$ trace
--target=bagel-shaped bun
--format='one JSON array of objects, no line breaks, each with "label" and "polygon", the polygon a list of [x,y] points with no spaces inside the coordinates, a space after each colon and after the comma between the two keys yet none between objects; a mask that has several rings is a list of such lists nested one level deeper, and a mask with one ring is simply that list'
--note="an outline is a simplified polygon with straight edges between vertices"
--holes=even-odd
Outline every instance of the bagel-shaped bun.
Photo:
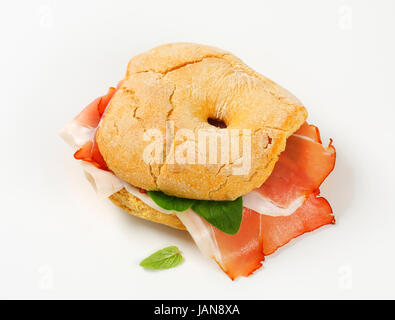
[{"label": "bagel-shaped bun", "polygon": [[146,220],[155,222],[169,226],[178,229],[183,230],[187,230],[183,224],[175,214],[166,214],[158,211],[152,208],[136,197],[124,189],[122,189],[109,197],[111,201],[126,212],[135,216]]},{"label": "bagel-shaped bun", "polygon": [[[120,178],[135,186],[148,190],[160,190],[170,195],[187,198],[207,200],[232,200],[260,186],[270,175],[280,153],[285,149],[286,139],[301,126],[307,116],[307,112],[299,100],[287,91],[270,80],[256,73],[235,56],[219,49],[202,45],[187,43],[177,43],[159,46],[130,60],[125,78],[109,104],[98,131],[97,138],[99,149],[108,167]],[[249,171],[242,174],[234,174],[234,169],[240,166],[240,158],[232,158],[226,163],[183,164],[168,160],[173,159],[178,146],[188,140],[198,145],[198,133],[199,129],[212,129],[219,133],[228,132],[233,129],[240,129],[240,155],[243,155],[243,129],[249,129],[251,133],[251,158]],[[175,134],[181,129],[188,129],[195,133],[193,137],[189,136],[181,141],[174,140],[163,146],[164,161],[160,163],[147,163],[143,158],[144,150],[153,142],[143,138],[148,129],[157,129],[165,138],[168,120],[173,122]],[[226,129],[215,126],[211,119],[226,125]],[[196,147],[194,159],[198,159],[198,151]],[[222,142],[218,141],[219,151]]]}]

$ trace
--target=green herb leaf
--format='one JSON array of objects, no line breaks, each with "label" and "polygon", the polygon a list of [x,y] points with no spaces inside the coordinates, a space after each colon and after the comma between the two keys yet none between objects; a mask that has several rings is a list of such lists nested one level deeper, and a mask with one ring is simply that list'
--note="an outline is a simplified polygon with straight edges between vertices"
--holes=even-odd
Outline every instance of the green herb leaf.
[{"label": "green herb leaf", "polygon": [[182,198],[167,195],[160,191],[147,191],[152,200],[159,206],[164,209],[173,211],[182,212],[190,208],[191,208],[198,214],[208,222],[223,232],[232,235],[236,234],[240,228],[242,217],[243,206],[242,197],[240,197],[233,201],[218,201],[198,200]]},{"label": "green herb leaf", "polygon": [[167,195],[164,193],[160,191],[148,191],[148,193],[151,199],[160,207],[164,209],[173,211],[182,212],[188,209],[192,206],[195,201],[195,200],[191,199],[181,198],[176,197]]},{"label": "green herb leaf", "polygon": [[192,205],[192,209],[208,222],[223,232],[232,235],[236,234],[239,231],[242,219],[243,204],[242,197],[240,197],[233,201],[211,201],[201,200],[197,201]]},{"label": "green herb leaf", "polygon": [[173,268],[180,264],[184,260],[179,250],[176,246],[169,246],[154,253],[142,261],[139,265],[147,269],[153,269],[157,270]]}]

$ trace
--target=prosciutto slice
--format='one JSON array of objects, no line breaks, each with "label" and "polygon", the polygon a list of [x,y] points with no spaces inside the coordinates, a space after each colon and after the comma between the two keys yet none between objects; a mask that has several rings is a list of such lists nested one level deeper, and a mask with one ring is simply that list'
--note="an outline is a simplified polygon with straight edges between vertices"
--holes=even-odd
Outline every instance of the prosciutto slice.
[{"label": "prosciutto slice", "polygon": [[[261,187],[244,197],[244,203],[249,202],[249,208],[244,207],[242,225],[239,232],[233,236],[224,234],[194,213],[185,213],[184,217],[180,218],[199,246],[199,242],[209,242],[217,244],[213,247],[209,247],[210,253],[205,255],[213,257],[227,275],[232,279],[241,276],[248,276],[260,267],[265,256],[273,253],[279,248],[301,234],[312,231],[324,225],[336,223],[331,208],[327,200],[319,196],[319,187],[334,167],[336,155],[332,140],[326,149],[322,144],[318,129],[314,126],[305,123],[297,132],[288,139],[285,151],[280,156],[271,176]],[[189,216],[194,215],[195,228],[190,228]],[[259,213],[252,209],[255,205],[259,207]],[[269,215],[261,211],[267,208]],[[274,216],[273,212],[282,214]],[[199,223],[200,219],[204,223]]]},{"label": "prosciutto slice", "polygon": [[319,194],[318,189],[316,192],[311,194],[302,206],[291,215],[284,217],[279,216],[275,217],[264,215],[260,215],[263,232],[263,251],[264,255],[269,255],[275,252],[280,247],[284,245],[293,239],[307,232],[310,232],[322,226],[335,223],[335,219],[332,213],[332,209],[326,199],[318,196]]},{"label": "prosciutto slice", "polygon": [[306,200],[311,193],[318,189],[321,184],[333,169],[335,164],[336,157],[336,153],[331,141],[326,149],[322,144],[318,128],[305,122],[295,134],[288,138],[285,151],[280,156],[271,175],[261,187],[255,190],[264,198],[268,199],[278,207],[282,208],[286,208],[292,205],[298,199],[302,199]]},{"label": "prosciutto slice", "polygon": [[110,87],[107,94],[94,100],[79,114],[61,130],[60,135],[71,145],[77,150],[74,155],[75,159],[81,160],[89,162],[99,169],[105,170],[109,170],[99,150],[96,140],[96,132],[102,117],[111,99],[115,93],[117,89]]},{"label": "prosciutto slice", "polygon": [[327,200],[318,196],[318,192],[310,195],[303,205],[291,215],[283,217],[281,216],[276,217],[260,214],[248,208],[243,208],[243,217],[241,227],[238,233],[232,236],[224,233],[208,223],[198,215],[191,210],[176,214],[186,227],[201,251],[207,257],[214,259],[224,272],[233,280],[240,276],[248,276],[261,267],[264,260],[265,256],[274,253],[277,249],[290,241],[300,235],[314,230],[326,224],[334,224],[335,220],[332,214],[332,210]]},{"label": "prosciutto slice", "polygon": [[240,276],[248,276],[261,267],[261,263],[264,259],[264,255],[262,251],[262,241],[263,237],[261,219],[261,215],[244,207],[242,222],[239,232],[235,235],[231,235],[224,233],[208,223],[197,214],[191,210],[176,214],[187,228],[199,248],[206,257],[213,258],[221,268],[232,280]]},{"label": "prosciutto slice", "polygon": [[106,109],[111,99],[116,92],[116,88],[110,87],[106,95],[99,97],[94,100],[87,106],[85,108],[82,112],[75,117],[75,119],[81,126],[93,128],[97,128]]},{"label": "prosciutto slice", "polygon": [[96,139],[94,135],[93,141],[89,141],[84,144],[74,155],[74,159],[81,160],[92,163],[95,166],[100,169],[108,171],[109,170],[99,150],[98,145]]}]

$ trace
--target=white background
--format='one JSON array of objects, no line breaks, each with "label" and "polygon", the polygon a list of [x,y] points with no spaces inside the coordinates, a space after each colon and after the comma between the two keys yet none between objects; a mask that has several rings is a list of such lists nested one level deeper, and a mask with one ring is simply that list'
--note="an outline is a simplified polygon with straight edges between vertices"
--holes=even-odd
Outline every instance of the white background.
[{"label": "white background", "polygon": [[[147,1],[30,1],[3,1],[0,10],[1,49],[0,53],[1,131],[0,282],[0,298],[139,298],[165,299],[187,298],[230,299],[317,298],[394,298],[395,271],[394,148],[395,2],[358,0],[316,1]],[[253,276],[233,282],[212,262],[202,256],[188,234],[129,216],[106,200],[99,200],[83,175],[69,148],[57,135],[57,130],[93,99],[105,92],[122,78],[131,57],[156,45],[176,41],[187,41],[212,45],[231,51],[255,69],[287,88],[302,100],[309,111],[309,120],[319,127],[325,141],[332,137],[337,150],[336,168],[322,187],[322,194],[330,201],[337,219],[336,226],[327,226],[297,239],[266,259],[264,267]],[[183,252],[186,261],[178,268],[160,272],[147,272],[138,266],[140,259],[167,245],[178,245]]]}]

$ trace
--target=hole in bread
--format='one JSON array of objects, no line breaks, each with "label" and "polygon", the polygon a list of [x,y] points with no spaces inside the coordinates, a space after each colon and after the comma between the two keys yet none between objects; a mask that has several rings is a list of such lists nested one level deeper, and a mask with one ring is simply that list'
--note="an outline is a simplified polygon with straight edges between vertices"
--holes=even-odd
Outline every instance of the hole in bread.
[{"label": "hole in bread", "polygon": [[220,128],[227,128],[227,126],[225,122],[219,119],[212,118],[208,118],[207,121],[210,125]]}]

